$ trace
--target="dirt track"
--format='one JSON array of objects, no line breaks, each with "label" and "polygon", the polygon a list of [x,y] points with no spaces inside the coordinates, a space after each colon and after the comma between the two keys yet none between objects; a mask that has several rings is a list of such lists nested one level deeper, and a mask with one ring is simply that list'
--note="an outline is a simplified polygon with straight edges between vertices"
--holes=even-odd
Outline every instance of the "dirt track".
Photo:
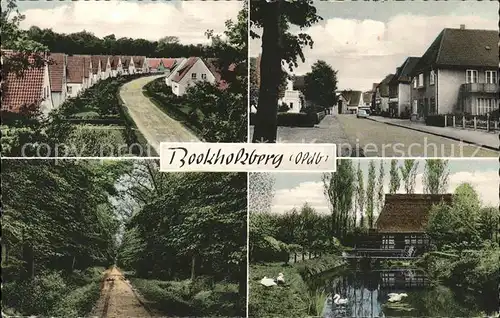
[{"label": "dirt track", "polygon": [[105,272],[105,277],[103,286],[101,291],[101,295],[93,316],[103,318],[133,318],[152,317],[145,307],[140,302],[134,293],[129,283],[125,279],[123,275],[116,267],[112,267]]}]

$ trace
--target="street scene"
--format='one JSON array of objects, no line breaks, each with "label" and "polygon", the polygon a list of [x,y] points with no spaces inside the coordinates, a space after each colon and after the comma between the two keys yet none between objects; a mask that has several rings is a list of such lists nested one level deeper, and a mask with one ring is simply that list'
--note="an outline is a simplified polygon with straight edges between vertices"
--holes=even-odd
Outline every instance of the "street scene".
[{"label": "street scene", "polygon": [[152,160],[22,160],[11,159],[2,162],[2,317],[93,317],[108,318],[141,317],[245,317],[246,308],[247,260],[247,173],[164,173],[159,171],[159,162]]},{"label": "street scene", "polygon": [[[48,157],[65,156],[94,157],[130,155],[152,157],[159,155],[159,142],[228,142],[247,141],[247,38],[237,35],[247,33],[247,4],[242,2],[235,3],[192,3],[177,1],[167,3],[117,2],[98,3],[94,2],[21,2],[6,0],[1,24],[10,26],[2,29],[2,155],[14,157],[39,156]],[[88,12],[100,12],[89,17]]]},{"label": "street scene", "polygon": [[249,173],[249,317],[498,317],[498,279],[500,251],[498,158],[464,159],[355,159],[341,158],[335,173]]},{"label": "street scene", "polygon": [[[266,27],[262,27],[259,6],[267,6],[271,11],[273,4],[258,4],[256,9],[251,8],[250,71],[250,138],[253,142],[336,143],[339,155],[362,157],[495,157],[499,156],[498,66],[498,21],[495,4],[486,2],[476,3],[472,12],[467,4],[438,3],[435,7],[413,2],[371,2],[363,3],[351,2],[333,3],[314,1],[308,4],[303,25],[288,24],[284,37],[303,37],[292,50],[285,49],[281,65],[273,66],[280,59],[272,54],[280,41],[266,42]],[[278,96],[276,110],[272,104]]]}]

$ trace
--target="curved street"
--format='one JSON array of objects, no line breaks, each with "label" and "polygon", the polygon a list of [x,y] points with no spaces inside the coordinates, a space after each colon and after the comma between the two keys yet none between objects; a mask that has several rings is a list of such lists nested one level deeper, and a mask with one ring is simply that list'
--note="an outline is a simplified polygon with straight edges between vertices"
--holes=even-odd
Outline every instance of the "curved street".
[{"label": "curved street", "polygon": [[160,142],[201,142],[196,136],[179,122],[171,118],[155,105],[151,102],[149,98],[143,95],[142,91],[144,86],[150,82],[165,75],[150,76],[142,77],[124,84],[120,89],[119,93],[130,115],[150,145],[154,148],[158,155],[160,150]]}]

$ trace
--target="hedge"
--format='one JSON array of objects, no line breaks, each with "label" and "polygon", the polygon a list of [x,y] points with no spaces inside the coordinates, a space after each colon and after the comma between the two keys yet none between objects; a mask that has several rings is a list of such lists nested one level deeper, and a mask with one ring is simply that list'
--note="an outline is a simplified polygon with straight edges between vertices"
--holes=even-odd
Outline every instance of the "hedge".
[{"label": "hedge", "polygon": [[[319,113],[301,113],[279,112],[277,115],[277,126],[292,127],[313,127],[321,121],[326,115],[324,111]],[[256,113],[250,113],[250,125],[255,125],[256,117]]]},{"label": "hedge", "polygon": [[104,125],[123,125],[124,123],[124,119],[120,118],[102,118],[84,119],[72,118],[68,118],[64,120],[73,124],[83,124]]},{"label": "hedge", "polygon": [[446,116],[444,115],[427,115],[429,116],[425,117],[425,121],[426,125],[431,126],[441,127],[445,127],[445,120]]}]

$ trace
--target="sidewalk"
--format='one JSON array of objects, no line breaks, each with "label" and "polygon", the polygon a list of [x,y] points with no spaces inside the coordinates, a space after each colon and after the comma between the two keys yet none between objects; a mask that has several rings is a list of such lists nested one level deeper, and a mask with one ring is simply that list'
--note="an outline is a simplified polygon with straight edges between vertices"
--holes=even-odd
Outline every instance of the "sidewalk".
[{"label": "sidewalk", "polygon": [[499,151],[499,132],[487,132],[483,131],[457,128],[428,126],[423,123],[417,122],[413,122],[407,119],[398,119],[375,116],[376,117],[368,117],[370,120],[391,125],[431,134],[442,137],[477,145],[494,150]]}]

